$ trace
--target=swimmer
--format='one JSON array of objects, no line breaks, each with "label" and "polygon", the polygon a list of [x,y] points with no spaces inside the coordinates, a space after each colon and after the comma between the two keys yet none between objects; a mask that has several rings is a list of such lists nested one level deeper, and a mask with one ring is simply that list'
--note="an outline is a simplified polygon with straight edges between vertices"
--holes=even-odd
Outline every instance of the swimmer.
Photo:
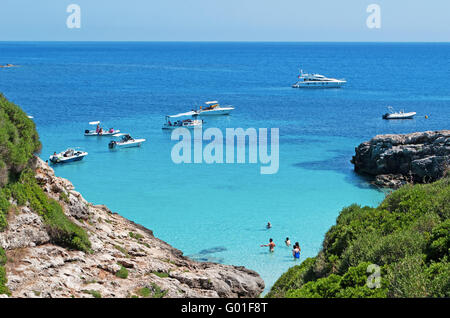
[{"label": "swimmer", "polygon": [[270,222],[268,222],[268,224],[266,226],[267,229],[270,229],[272,226]]},{"label": "swimmer", "polygon": [[289,247],[291,244],[289,237],[287,237],[285,241],[286,246]]},{"label": "swimmer", "polygon": [[272,238],[269,239],[269,244],[263,245],[259,245],[262,247],[269,247],[269,250],[270,252],[274,252],[274,247],[276,246],[275,243],[274,243]]}]

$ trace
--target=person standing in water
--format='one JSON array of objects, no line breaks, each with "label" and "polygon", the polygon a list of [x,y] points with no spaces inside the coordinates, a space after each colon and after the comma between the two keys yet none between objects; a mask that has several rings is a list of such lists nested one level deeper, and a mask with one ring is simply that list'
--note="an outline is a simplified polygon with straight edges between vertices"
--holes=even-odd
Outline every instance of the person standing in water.
[{"label": "person standing in water", "polygon": [[263,245],[260,246],[263,247],[269,247],[269,251],[272,252],[274,252],[274,247],[276,246],[275,243],[274,243],[272,238],[269,239],[269,244]]},{"label": "person standing in water", "polygon": [[301,250],[298,242],[295,243],[292,253],[294,258],[295,259],[299,259],[300,257],[300,252]]},{"label": "person standing in water", "polygon": [[291,244],[289,237],[287,237],[285,241],[286,246],[289,247]]}]

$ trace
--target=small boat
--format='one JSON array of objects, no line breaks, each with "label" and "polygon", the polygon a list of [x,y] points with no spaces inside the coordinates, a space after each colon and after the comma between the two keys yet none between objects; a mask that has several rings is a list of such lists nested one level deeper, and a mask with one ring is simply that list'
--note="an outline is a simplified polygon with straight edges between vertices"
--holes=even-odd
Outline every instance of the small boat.
[{"label": "small boat", "polygon": [[389,106],[388,105],[389,112],[384,114],[382,117],[384,119],[388,119],[386,120],[393,119],[412,119],[416,114],[416,112],[409,112],[405,113],[404,111],[396,112],[394,111],[393,107]]},{"label": "small boat", "polygon": [[207,106],[202,108],[202,107],[197,111],[198,115],[202,116],[219,115],[229,115],[232,110],[235,108],[231,106],[223,107],[219,105],[218,101],[209,101],[205,103]]},{"label": "small boat", "polygon": [[91,125],[95,125],[97,126],[95,130],[85,130],[84,136],[111,136],[120,132],[120,130],[115,130],[112,128],[111,128],[107,130],[100,127],[100,121],[93,121],[88,123]]},{"label": "small boat", "polygon": [[115,148],[139,147],[142,143],[146,141],[146,139],[136,139],[132,138],[129,134],[125,133],[119,133],[112,136],[115,137],[121,137],[120,140],[115,140],[111,141],[108,145],[108,147],[112,149]]},{"label": "small boat", "polygon": [[344,85],[347,82],[343,79],[328,78],[322,75],[318,74],[311,74],[303,73],[303,70],[300,70],[300,75],[298,75],[298,81],[291,86],[294,88],[338,88]]},{"label": "small boat", "polygon": [[[192,111],[190,112],[182,113],[174,115],[169,115],[165,117],[165,122],[162,128],[163,129],[174,129],[182,127],[185,128],[189,128],[202,127],[203,123],[203,120],[196,119],[198,115],[199,115],[197,111]],[[171,119],[183,118],[184,117],[190,117],[192,118],[183,119],[179,119],[172,122]]]},{"label": "small boat", "polygon": [[83,151],[72,149],[74,148],[69,148],[64,151],[59,153],[55,153],[49,157],[49,160],[53,163],[66,163],[70,162],[79,161],[83,159],[84,157],[88,155],[88,153]]}]

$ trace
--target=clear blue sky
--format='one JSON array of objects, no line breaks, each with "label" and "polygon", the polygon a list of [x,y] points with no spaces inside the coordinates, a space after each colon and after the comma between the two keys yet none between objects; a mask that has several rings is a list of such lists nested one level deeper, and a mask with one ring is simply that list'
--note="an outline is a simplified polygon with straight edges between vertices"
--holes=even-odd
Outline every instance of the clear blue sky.
[{"label": "clear blue sky", "polygon": [[[94,41],[98,40],[113,41],[362,41],[450,41],[450,0],[444,0],[249,0],[0,0],[0,41]],[[381,8],[381,29],[369,29],[366,25],[367,16],[366,7],[373,3],[379,4]],[[71,2],[81,6],[81,29],[67,29],[66,22],[68,15],[66,9]]]}]

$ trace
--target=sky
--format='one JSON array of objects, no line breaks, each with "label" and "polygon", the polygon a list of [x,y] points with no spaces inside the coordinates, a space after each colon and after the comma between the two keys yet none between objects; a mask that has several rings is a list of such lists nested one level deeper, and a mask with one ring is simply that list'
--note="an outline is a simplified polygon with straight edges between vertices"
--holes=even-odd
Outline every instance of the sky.
[{"label": "sky", "polygon": [[[0,41],[300,41],[356,41],[369,42],[373,41],[440,42],[450,42],[450,0],[266,0],[0,0]],[[380,8],[381,28],[368,28],[366,21],[370,14],[365,11],[370,4],[378,4]],[[80,28],[67,28],[66,21],[70,14],[65,11],[70,4],[77,4],[80,8]]]}]

